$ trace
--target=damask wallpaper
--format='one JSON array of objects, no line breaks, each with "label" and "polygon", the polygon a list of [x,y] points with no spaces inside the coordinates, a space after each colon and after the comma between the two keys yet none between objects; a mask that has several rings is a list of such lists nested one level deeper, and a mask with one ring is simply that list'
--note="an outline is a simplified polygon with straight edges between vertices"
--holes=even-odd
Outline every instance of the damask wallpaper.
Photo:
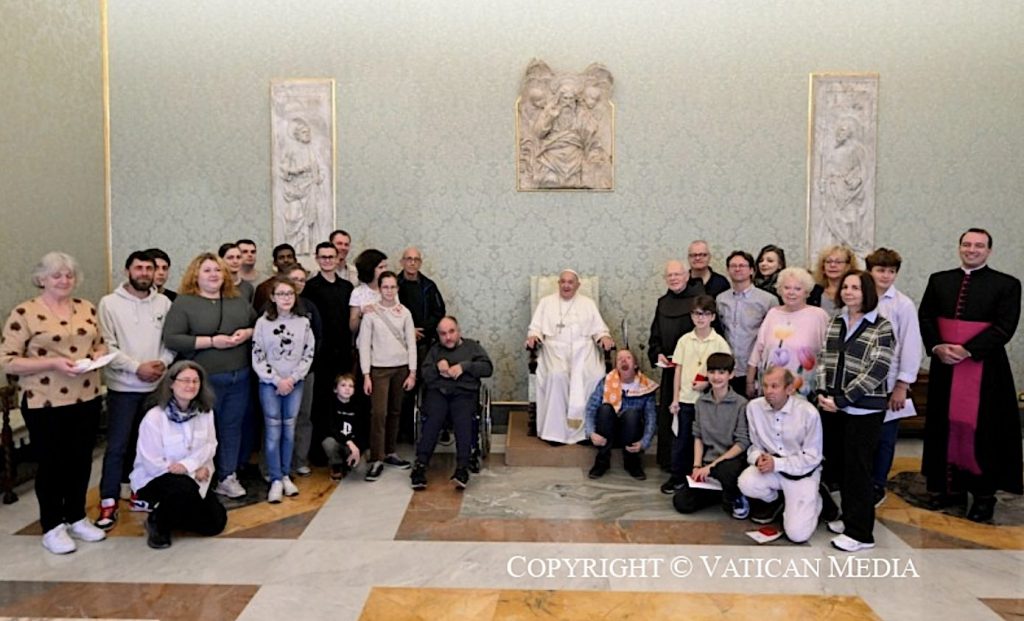
[{"label": "damask wallpaper", "polygon": [[[1024,251],[1012,238],[1024,228],[1022,157],[1024,153],[1024,66],[1019,61],[1019,28],[1024,18],[1022,3],[838,2],[789,3],[652,1],[639,4],[601,0],[490,2],[311,1],[287,4],[267,0],[145,2],[110,1],[114,264],[132,248],[161,245],[174,256],[175,278],[190,257],[225,240],[253,237],[265,261],[270,251],[269,85],[272,78],[319,77],[337,80],[337,222],[353,234],[355,250],[380,247],[396,267],[404,245],[417,244],[466,335],[481,340],[496,361],[496,398],[526,399],[526,359],[521,347],[528,323],[528,276],[568,266],[601,278],[600,308],[618,338],[620,321],[628,320],[634,345],[645,342],[665,259],[683,256],[690,239],[709,239],[719,272],[729,250],[777,243],[786,249],[791,263],[804,263],[808,73],[823,71],[874,71],[880,74],[876,241],[904,253],[905,263],[897,286],[918,300],[930,271],[956,266],[956,236],[969,225],[987,226],[996,235],[992,266],[1022,275]],[[615,192],[606,193],[516,193],[513,103],[523,70],[533,56],[565,68],[603,62],[616,76]],[[1011,352],[1018,375],[1024,372],[1024,347],[1018,335]]]},{"label": "damask wallpaper", "polygon": [[30,3],[0,2],[0,60],[5,85],[0,96],[0,251],[0,322],[5,319],[16,303],[37,293],[30,281],[31,270],[42,255],[49,250],[64,250],[81,262],[85,277],[77,293],[93,300],[107,292],[104,203],[100,30],[99,4],[94,0],[42,0]]}]

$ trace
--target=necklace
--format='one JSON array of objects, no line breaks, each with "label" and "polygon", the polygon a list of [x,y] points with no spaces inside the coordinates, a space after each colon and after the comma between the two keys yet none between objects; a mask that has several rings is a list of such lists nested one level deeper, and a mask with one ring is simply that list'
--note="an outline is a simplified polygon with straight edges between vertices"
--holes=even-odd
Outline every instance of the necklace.
[{"label": "necklace", "polygon": [[566,326],[565,319],[568,314],[572,309],[576,300],[575,296],[564,311],[562,311],[562,299],[560,296],[559,301],[559,322],[556,324],[556,328],[558,328],[559,332]]}]

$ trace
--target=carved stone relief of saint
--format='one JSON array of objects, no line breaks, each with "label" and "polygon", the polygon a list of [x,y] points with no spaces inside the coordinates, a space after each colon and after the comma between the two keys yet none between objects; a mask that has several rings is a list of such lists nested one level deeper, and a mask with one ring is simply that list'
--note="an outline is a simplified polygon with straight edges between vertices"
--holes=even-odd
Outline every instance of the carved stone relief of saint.
[{"label": "carved stone relief of saint", "polygon": [[613,106],[610,100],[614,80],[610,72],[599,64],[592,64],[581,74],[555,74],[544,62],[535,59],[529,64],[521,86],[517,109],[518,161],[517,170],[519,190],[572,189],[610,190],[613,186]]}]

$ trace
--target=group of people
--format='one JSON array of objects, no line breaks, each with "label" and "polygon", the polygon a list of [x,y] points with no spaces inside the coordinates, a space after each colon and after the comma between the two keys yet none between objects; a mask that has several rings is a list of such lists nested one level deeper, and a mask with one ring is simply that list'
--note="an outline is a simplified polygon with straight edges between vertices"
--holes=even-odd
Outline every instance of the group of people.
[{"label": "group of people", "polygon": [[[452,483],[460,490],[469,483],[477,394],[494,366],[480,343],[463,337],[457,319],[448,315],[438,286],[421,272],[422,256],[415,247],[402,252],[400,273],[390,272],[383,251],[367,249],[350,265],[351,236],[341,229],[315,247],[318,273],[310,278],[287,243],[273,248],[274,274],[264,279],[256,269],[256,245],[250,240],[228,243],[189,262],[177,293],[165,287],[171,258],[159,249],[134,251],[125,260],[125,280],[96,306],[73,295],[82,275],[74,258],[59,252],[46,253],[31,276],[40,294],[15,306],[3,327],[0,368],[18,379],[22,410],[39,463],[36,485],[45,549],[58,554],[74,551],[78,541],[101,541],[118,520],[118,499],[128,497],[131,509],[150,512],[146,525],[150,547],[167,548],[174,528],[215,535],[224,529],[227,515],[217,496],[236,498],[247,495],[236,473],[249,462],[262,423],[262,448],[269,503],[301,493],[292,475],[307,475],[315,451],[337,481],[365,460],[365,480],[376,481],[387,467],[409,470],[413,489],[424,489],[437,438],[449,424],[458,444]],[[661,488],[684,513],[720,498],[693,484],[717,480],[723,505],[733,516],[768,523],[782,513],[785,532],[794,541],[806,541],[822,516],[843,551],[871,548],[875,506],[883,501],[900,419],[914,413],[908,392],[926,350],[932,355],[923,468],[935,508],[974,499],[966,515],[977,522],[992,519],[997,489],[1022,494],[1020,429],[1006,350],[1020,317],[1020,281],[986,266],[993,239],[982,229],[969,229],[960,239],[961,267],[932,275],[919,309],[893,286],[903,260],[894,250],[880,248],[867,256],[867,272],[848,248],[823,250],[815,274],[786,264],[783,249],[766,245],[757,258],[739,249],[727,255],[727,278],[711,270],[709,244],[696,240],[688,249],[689,262],[669,261],[664,272],[668,291],[658,300],[648,345],[650,363],[661,369],[661,384],[641,373],[638,356],[624,348],[607,374],[600,356],[616,346],[594,302],[579,293],[580,274],[564,269],[556,293],[541,300],[531,321],[525,346],[542,348],[537,376],[538,436],[554,444],[590,442],[598,451],[590,476],[598,479],[610,469],[612,448],[622,447],[628,474],[644,480],[643,455],[657,439],[657,463],[671,475]],[[92,450],[101,414],[101,375],[106,384],[107,445],[102,468],[99,519],[87,520],[85,506]],[[398,437],[417,388],[422,388],[422,431],[413,464],[396,453]]]},{"label": "group of people", "polygon": [[[256,244],[244,239],[198,255],[186,267],[177,292],[166,287],[171,258],[160,249],[132,251],[124,263],[125,280],[95,306],[73,294],[82,274],[74,258],[58,251],[45,254],[31,275],[40,295],[15,306],[3,327],[0,369],[17,378],[23,412],[39,467],[35,482],[45,549],[58,555],[76,550],[76,541],[101,541],[118,520],[120,498],[133,510],[147,511],[147,541],[152,548],[167,548],[174,528],[212,535],[226,528],[226,511],[217,497],[240,498],[247,494],[237,473],[249,464],[262,425],[263,476],[269,484],[266,500],[274,504],[301,492],[292,475],[309,475],[312,448],[319,448],[334,480],[340,480],[368,453],[367,481],[378,479],[385,464],[405,470],[413,465],[396,454],[400,414],[408,406],[422,360],[428,359],[432,368],[424,369],[427,437],[451,418],[458,441],[464,443],[465,398],[491,371],[491,362],[475,342],[461,338],[457,321],[448,315],[436,284],[420,272],[422,256],[416,247],[404,250],[400,275],[388,270],[385,253],[370,248],[351,264],[346,260],[351,244],[349,233],[339,230],[315,248],[319,273],[310,278],[287,243],[273,248],[274,273],[265,279],[256,269]],[[86,518],[85,496],[104,398],[106,402],[107,442],[101,474],[99,518]],[[423,479],[434,446],[422,446],[413,478]],[[457,487],[466,486],[468,461],[461,453],[453,480]]]},{"label": "group of people", "polygon": [[923,468],[932,509],[972,500],[966,514],[971,521],[986,522],[994,516],[996,490],[1023,494],[1021,440],[1013,380],[1005,348],[1016,328],[1020,312],[1020,280],[987,267],[993,237],[983,229],[971,228],[959,240],[960,267],[931,275],[920,309],[894,285],[903,261],[898,251],[879,247],[865,258],[866,270],[851,249],[839,245],[822,250],[814,272],[787,266],[782,248],[766,245],[756,258],[742,249],[726,257],[727,278],[711,270],[709,245],[699,239],[688,246],[688,263],[672,260],[664,268],[668,291],[658,300],[647,346],[651,365],[662,369],[660,385],[640,372],[634,352],[619,350],[614,369],[605,374],[599,353],[615,346],[594,302],[578,292],[581,277],[571,268],[560,272],[557,292],[541,300],[532,316],[525,347],[541,347],[536,390],[538,436],[552,444],[589,443],[598,448],[590,478],[599,478],[609,470],[612,447],[622,447],[625,470],[636,479],[646,479],[641,458],[657,435],[657,464],[671,475],[661,487],[681,513],[693,512],[718,499],[733,517],[768,524],[782,514],[784,532],[794,543],[808,540],[821,518],[835,535],[832,545],[847,552],[873,547],[874,509],[884,502],[901,419],[917,414],[908,393],[927,351],[931,357]]}]

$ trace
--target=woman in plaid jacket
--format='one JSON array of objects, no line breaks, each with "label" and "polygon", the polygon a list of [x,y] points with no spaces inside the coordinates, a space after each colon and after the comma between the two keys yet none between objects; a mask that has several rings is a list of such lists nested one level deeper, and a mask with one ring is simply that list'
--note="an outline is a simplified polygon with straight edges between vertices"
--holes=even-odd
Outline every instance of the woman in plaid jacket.
[{"label": "woman in plaid jacket", "polygon": [[838,535],[831,544],[838,549],[852,552],[873,547],[874,510],[872,484],[873,457],[879,438],[888,400],[886,381],[893,358],[894,339],[892,325],[877,313],[878,298],[873,279],[869,273],[855,269],[842,277],[836,303],[841,312],[830,322],[818,367],[818,405],[821,411],[824,433],[825,481],[839,482],[842,492],[842,519],[832,519],[827,527]]}]

